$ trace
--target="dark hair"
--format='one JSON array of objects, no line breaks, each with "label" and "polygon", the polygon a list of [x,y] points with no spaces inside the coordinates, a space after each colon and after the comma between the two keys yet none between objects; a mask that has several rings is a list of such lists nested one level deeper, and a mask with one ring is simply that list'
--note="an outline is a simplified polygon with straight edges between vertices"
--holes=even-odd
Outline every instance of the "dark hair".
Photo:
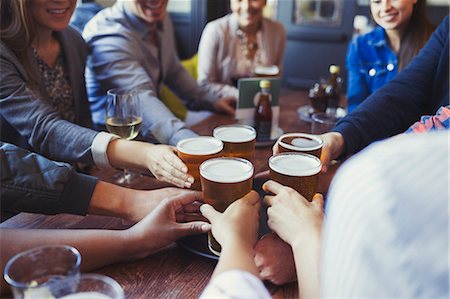
[{"label": "dark hair", "polygon": [[28,51],[34,38],[33,21],[30,13],[28,7],[29,0],[0,0],[0,39],[7,47],[13,51],[26,70],[30,78],[30,84],[33,85],[37,83],[31,74],[29,65],[30,63],[28,56]]},{"label": "dark hair", "polygon": [[401,39],[401,43],[398,55],[399,70],[403,69],[418,53],[427,41],[435,28],[435,27],[429,20],[427,15],[427,11],[426,0],[418,0],[414,5],[412,14],[405,32]]}]

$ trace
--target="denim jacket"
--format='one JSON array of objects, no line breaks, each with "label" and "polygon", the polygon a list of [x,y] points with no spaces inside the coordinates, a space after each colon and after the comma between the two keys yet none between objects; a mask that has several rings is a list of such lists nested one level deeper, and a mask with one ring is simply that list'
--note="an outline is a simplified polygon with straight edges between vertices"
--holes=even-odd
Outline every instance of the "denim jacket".
[{"label": "denim jacket", "polygon": [[383,27],[376,27],[373,31],[358,37],[351,42],[348,49],[346,66],[348,71],[347,89],[348,111],[351,112],[372,93],[389,81],[397,75],[398,61],[397,56],[389,46]]},{"label": "denim jacket", "polygon": [[46,214],[68,213],[73,214],[86,215],[94,189],[97,182],[97,178],[78,173],[67,164],[60,162],[55,162],[37,154],[23,149],[11,144],[0,142],[0,171],[1,181],[0,195],[1,218],[7,217],[20,212],[26,212]]}]

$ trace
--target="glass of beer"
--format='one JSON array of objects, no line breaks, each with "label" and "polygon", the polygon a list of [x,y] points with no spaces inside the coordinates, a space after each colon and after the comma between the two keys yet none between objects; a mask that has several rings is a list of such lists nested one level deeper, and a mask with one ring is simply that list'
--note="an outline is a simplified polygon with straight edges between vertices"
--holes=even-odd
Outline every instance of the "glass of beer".
[{"label": "glass of beer", "polygon": [[224,147],[222,141],[216,138],[207,136],[199,136],[197,137],[189,138],[179,141],[177,145],[177,153],[179,157],[186,165],[188,169],[188,173],[194,177],[194,184],[190,187],[194,190],[202,191],[201,185],[199,168],[201,163],[211,158],[218,157]]},{"label": "glass of beer", "polygon": [[279,152],[298,152],[310,154],[320,158],[321,153],[322,149],[323,143],[322,139],[318,136],[304,133],[289,133],[283,135],[279,137],[278,142]]},{"label": "glass of beer", "polygon": [[294,189],[308,200],[311,201],[317,190],[319,175],[322,165],[320,159],[312,155],[294,152],[290,152],[288,153],[281,153],[273,156],[269,159],[270,179],[275,181],[285,186],[288,186]]},{"label": "glass of beer", "polygon": [[279,70],[278,66],[274,65],[266,66],[259,65],[255,67],[254,72],[255,77],[265,78],[270,77],[275,77],[279,76]]},{"label": "glass of beer", "polygon": [[[211,205],[220,212],[224,212],[231,203],[244,196],[251,191],[253,178],[254,168],[251,162],[245,159],[229,157],[221,157],[207,160],[200,165],[200,172],[203,191],[203,197],[205,202]],[[211,252],[219,256],[221,251],[221,246],[214,238],[211,233],[208,233],[208,246]]]},{"label": "glass of beer", "polygon": [[256,132],[254,128],[250,126],[246,125],[238,124],[232,125],[225,125],[217,127],[213,130],[213,136],[220,140],[224,143],[224,148],[223,155],[229,157],[237,157],[246,159],[250,161],[253,161],[256,140]]}]

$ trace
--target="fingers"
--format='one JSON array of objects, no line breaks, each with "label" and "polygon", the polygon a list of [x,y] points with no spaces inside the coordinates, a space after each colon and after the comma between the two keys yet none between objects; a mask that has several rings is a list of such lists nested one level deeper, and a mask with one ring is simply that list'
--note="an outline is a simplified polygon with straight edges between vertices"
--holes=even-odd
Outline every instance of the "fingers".
[{"label": "fingers", "polygon": [[263,184],[262,188],[265,192],[269,192],[275,194],[275,195],[279,193],[285,188],[288,188],[272,180],[269,180]]},{"label": "fingers", "polygon": [[254,178],[255,179],[268,179],[270,174],[270,171],[268,170],[266,171],[260,172],[255,175]]},{"label": "fingers", "polygon": [[254,205],[259,204],[259,196],[257,192],[253,190],[252,190],[241,199],[251,205]]},{"label": "fingers", "polygon": [[313,198],[311,202],[311,204],[314,208],[318,208],[322,210],[323,210],[324,200],[323,195],[319,193],[316,193]]},{"label": "fingers", "polygon": [[179,211],[186,208],[186,206],[192,204],[196,201],[202,201],[202,193],[198,191],[191,191],[173,197],[168,199],[168,203],[173,205],[173,207],[175,211]]},{"label": "fingers", "polygon": [[181,214],[177,214],[176,217],[176,221],[179,223],[191,222],[196,221],[200,221],[207,222],[208,220],[204,217],[199,214],[193,213],[183,213]]},{"label": "fingers", "polygon": [[203,204],[200,208],[200,210],[201,214],[205,217],[212,223],[215,221],[216,217],[217,217],[221,214],[219,212],[214,209],[215,208],[208,204]]},{"label": "fingers", "polygon": [[278,140],[273,146],[272,148],[273,154],[274,155],[279,153],[279,151]]},{"label": "fingers", "polygon": [[183,223],[177,224],[177,232],[178,238],[183,237],[189,235],[196,234],[205,233],[211,230],[212,226],[209,223],[201,221],[195,221],[193,222]]}]

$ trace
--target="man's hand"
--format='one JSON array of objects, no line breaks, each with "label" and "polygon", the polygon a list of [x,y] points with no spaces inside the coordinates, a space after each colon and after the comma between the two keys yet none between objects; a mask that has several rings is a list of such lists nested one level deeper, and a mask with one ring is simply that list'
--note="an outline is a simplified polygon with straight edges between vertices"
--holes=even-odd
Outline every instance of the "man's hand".
[{"label": "man's hand", "polygon": [[217,99],[214,103],[214,108],[216,112],[227,114],[233,116],[235,115],[236,103],[236,98],[232,97],[222,97],[224,98]]},{"label": "man's hand", "polygon": [[260,278],[271,282],[275,284],[280,285],[297,280],[295,267],[295,263],[291,246],[283,241],[275,233],[268,233],[261,238],[255,245],[255,255],[254,260],[259,270]]}]

